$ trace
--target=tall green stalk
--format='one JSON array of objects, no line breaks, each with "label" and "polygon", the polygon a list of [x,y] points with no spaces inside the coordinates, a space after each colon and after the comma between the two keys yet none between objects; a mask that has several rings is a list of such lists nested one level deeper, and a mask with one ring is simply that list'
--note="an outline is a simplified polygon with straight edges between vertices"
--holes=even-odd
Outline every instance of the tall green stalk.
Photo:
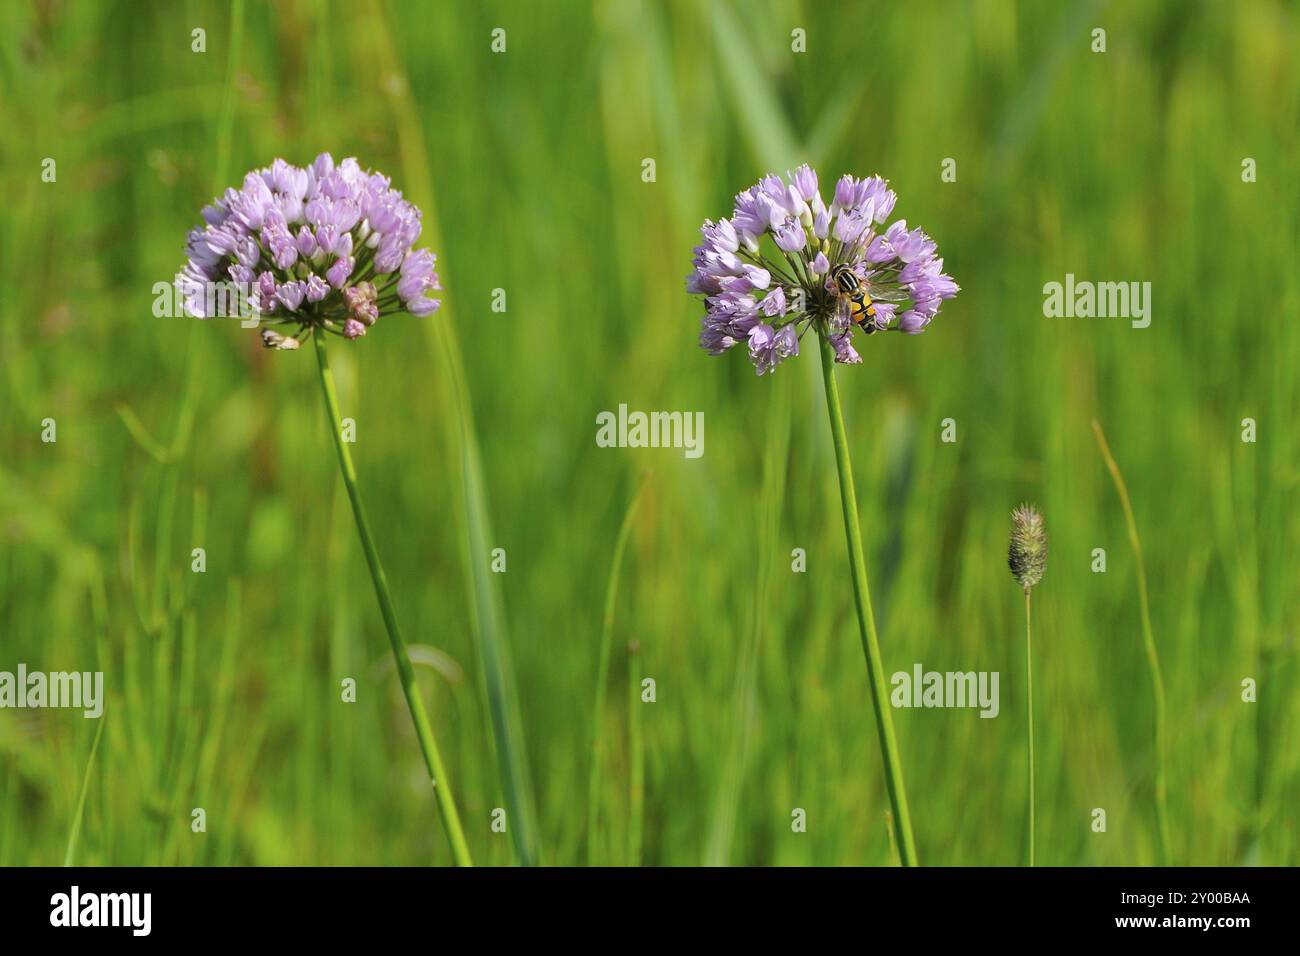
[{"label": "tall green stalk", "polygon": [[457,866],[472,866],[469,851],[433,732],[420,697],[413,668],[405,642],[401,635],[384,571],[374,543],[358,488],[356,471],[341,431],[341,417],[333,378],[328,361],[323,330],[313,335],[329,426],[334,439],[342,475],[352,507],[357,527],[396,664],[399,680],[410,712],[434,791],[438,808]]},{"label": "tall green stalk", "polygon": [[879,741],[885,772],[887,789],[893,811],[893,822],[900,861],[905,867],[918,865],[902,771],[889,706],[883,665],[869,591],[848,443],[834,372],[835,351],[823,333],[820,337],[825,391],[837,465],[846,534],[861,641],[866,660]]},{"label": "tall green stalk", "polygon": [[1028,844],[1029,867],[1035,867],[1035,771],[1034,730],[1032,664],[1031,597],[1030,588],[1025,588],[1026,639],[1026,706],[1028,733]]},{"label": "tall green stalk", "polygon": [[1118,493],[1126,520],[1131,547],[1136,560],[1143,640],[1152,684],[1155,707],[1155,740],[1156,758],[1155,791],[1159,847],[1159,865],[1169,865],[1169,833],[1167,813],[1167,741],[1165,693],[1161,667],[1151,625],[1146,574],[1141,544],[1129,496],[1123,476],[1110,450],[1100,423],[1094,419],[1092,425],[1099,446]]}]

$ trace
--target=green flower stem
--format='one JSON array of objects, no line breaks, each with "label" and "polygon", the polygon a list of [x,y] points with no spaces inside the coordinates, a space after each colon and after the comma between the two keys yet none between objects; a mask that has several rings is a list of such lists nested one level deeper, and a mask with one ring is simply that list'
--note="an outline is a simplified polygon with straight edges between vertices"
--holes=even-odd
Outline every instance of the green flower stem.
[{"label": "green flower stem", "polygon": [[825,334],[820,332],[822,363],[827,404],[837,464],[848,548],[861,641],[865,655],[888,793],[893,810],[893,823],[900,861],[905,867],[918,865],[902,771],[889,706],[883,665],[870,597],[848,444],[838,391],[834,376],[835,352]]},{"label": "green flower stem", "polygon": [[1025,588],[1026,629],[1026,682],[1027,692],[1026,703],[1028,735],[1028,850],[1030,867],[1035,867],[1035,767],[1034,744],[1033,695],[1032,666],[1031,605],[1030,589]]},{"label": "green flower stem", "polygon": [[356,471],[341,431],[341,417],[333,378],[328,361],[324,336],[312,335],[315,345],[329,426],[333,435],[342,475],[352,507],[357,527],[389,638],[403,692],[408,706],[435,794],[437,805],[457,866],[473,866],[467,844],[433,732],[420,697],[408,650],[400,632],[386,578],[374,543],[358,488]]}]

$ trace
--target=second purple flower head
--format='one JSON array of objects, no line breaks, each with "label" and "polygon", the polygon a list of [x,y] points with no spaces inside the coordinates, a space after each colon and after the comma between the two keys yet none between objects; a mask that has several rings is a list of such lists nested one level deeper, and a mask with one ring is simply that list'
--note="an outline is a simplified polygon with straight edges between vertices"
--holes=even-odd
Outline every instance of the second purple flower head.
[{"label": "second purple flower head", "polygon": [[938,312],[942,301],[956,295],[960,287],[945,272],[934,241],[919,228],[909,229],[904,219],[887,225],[898,197],[878,175],[862,180],[845,174],[837,182],[829,206],[820,194],[817,173],[805,164],[783,179],[772,174],[736,197],[732,218],[705,222],[701,229],[703,240],[694,250],[694,269],[687,281],[688,292],[705,295],[706,314],[702,320],[701,347],[716,356],[743,342],[760,376],[799,351],[800,340],[809,329],[828,338],[839,362],[853,364],[862,361],[852,342],[854,328],[867,335],[880,331],[922,332]]}]

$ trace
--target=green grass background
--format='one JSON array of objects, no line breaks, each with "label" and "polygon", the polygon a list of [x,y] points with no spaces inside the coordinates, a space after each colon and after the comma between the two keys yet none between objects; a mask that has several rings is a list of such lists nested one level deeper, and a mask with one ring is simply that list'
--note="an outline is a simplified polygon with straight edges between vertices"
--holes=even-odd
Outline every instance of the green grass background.
[{"label": "green grass background", "polygon": [[[827,188],[841,171],[890,177],[902,216],[931,232],[963,290],[924,336],[870,339],[861,366],[840,372],[886,668],[1000,671],[1002,715],[987,721],[966,710],[894,711],[920,856],[928,864],[1018,864],[1025,856],[1023,604],[1004,563],[1009,509],[1028,498],[1044,510],[1053,553],[1035,601],[1039,864],[1154,863],[1152,695],[1141,640],[1136,571],[1118,501],[1088,425],[1098,417],[1129,483],[1149,570],[1153,624],[1169,698],[1172,861],[1205,865],[1300,862],[1300,699],[1297,695],[1297,432],[1300,14],[1293,2],[1130,3],[508,2],[105,2],[0,4],[0,256],[0,669],[104,670],[108,696],[102,745],[86,774],[96,723],[67,710],[0,710],[0,865],[61,863],[88,780],[76,861],[91,864],[444,864],[449,862],[326,429],[312,354],[271,354],[235,325],[152,317],[153,284],[172,277],[203,202],[278,155],[303,164],[323,149],[384,171],[421,207],[447,292],[441,313],[389,318],[358,344],[330,343],[363,490],[477,863],[517,863],[522,827],[541,863],[889,864],[887,806],[853,604],[820,372],[814,351],[760,380],[739,353],[711,359],[695,345],[701,306],[682,291],[697,228],[761,175],[813,161]],[[595,447],[595,415],[619,405],[705,412],[705,454]],[[1042,316],[1042,284],[1065,276],[1153,282],[1153,325]],[[508,648],[530,787],[502,772],[481,668],[483,649]],[[615,594],[605,705],[593,714],[605,600],[619,527],[639,487]],[[587,792],[595,727],[603,738],[593,808]],[[484,549],[505,548],[507,573],[488,574]],[[492,809],[510,805],[507,834],[490,830]],[[639,703],[640,678],[656,679],[657,702]],[[507,29],[507,53],[489,51],[492,28]],[[1090,52],[1092,28],[1107,29],[1107,53]],[[1091,808],[1107,810],[1107,833],[1091,833]],[[1241,182],[1242,158],[1258,161],[1258,183]],[[189,571],[195,546],[207,549],[207,573]],[[1244,677],[1258,681],[1258,703],[1240,701]],[[42,158],[57,159],[57,183],[41,182]],[[1246,416],[1258,421],[1258,443],[1239,440]],[[339,700],[344,677],[358,681],[356,704]],[[807,549],[808,572],[791,573],[794,547]],[[957,182],[940,182],[943,158],[957,159]],[[57,444],[40,442],[44,418],[57,420]],[[507,290],[508,312],[490,311],[492,289]],[[807,54],[790,52],[795,27],[807,30]],[[1107,549],[1107,573],[1089,571],[1096,547]],[[192,808],[206,809],[207,832],[191,832]],[[794,807],[807,811],[807,833],[791,832]],[[205,28],[207,53],[191,52],[193,28]],[[939,442],[949,416],[959,442]]]}]

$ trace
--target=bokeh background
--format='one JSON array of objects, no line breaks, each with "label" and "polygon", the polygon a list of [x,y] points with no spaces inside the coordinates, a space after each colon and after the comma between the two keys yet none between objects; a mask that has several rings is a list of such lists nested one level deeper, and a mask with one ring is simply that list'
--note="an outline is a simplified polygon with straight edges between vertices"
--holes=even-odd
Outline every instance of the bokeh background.
[{"label": "bokeh background", "polygon": [[[97,724],[69,710],[0,710],[0,865],[61,863],[79,823],[72,859],[87,864],[445,864],[449,861],[330,444],[311,352],[269,353],[236,325],[152,317],[153,283],[171,279],[204,202],[279,155],[302,165],[323,149],[384,171],[421,207],[447,292],[434,317],[391,317],[357,344],[330,343],[364,494],[477,863],[890,864],[887,806],[851,592],[820,373],[813,351],[760,380],[740,353],[712,359],[696,347],[700,305],[683,292],[697,228],[763,174],[813,162],[827,185],[843,171],[891,178],[902,216],[933,234],[963,290],[924,336],[870,339],[862,366],[840,372],[886,668],[1000,671],[1001,716],[985,721],[969,710],[894,711],[920,856],[926,864],[1019,864],[1026,854],[1023,603],[1004,563],[1010,508],[1028,498],[1045,512],[1053,554],[1035,602],[1039,863],[1082,865],[1155,863],[1153,702],[1141,637],[1136,568],[1117,496],[1089,427],[1100,420],[1127,480],[1144,549],[1169,708],[1171,859],[1178,864],[1294,864],[1300,861],[1300,702],[1297,693],[1297,252],[1300,11],[1293,2],[1013,3],[645,2],[10,2],[0,4],[0,158],[0,669],[103,670],[108,694],[101,746],[89,761]],[[1065,276],[1153,283],[1153,323],[1043,317],[1042,285]],[[618,407],[705,412],[705,454],[596,447],[595,417]],[[489,693],[482,660],[508,654],[514,683]],[[514,735],[518,759],[494,730],[493,708]],[[57,420],[57,444],[40,442],[42,419]],[[492,575],[487,552],[501,547],[508,570]],[[1241,701],[1242,679],[1258,681],[1258,703]],[[959,441],[940,442],[940,420],[952,417]],[[791,572],[792,548],[806,549],[807,573]],[[506,834],[489,827],[495,807],[508,809]],[[619,574],[615,547],[634,498]],[[43,158],[57,160],[57,183],[41,182]],[[1093,548],[1107,549],[1107,572],[1091,572]],[[1258,422],[1258,442],[1241,442],[1244,417]],[[1090,51],[1095,26],[1108,31],[1105,54]],[[656,680],[656,702],[639,701],[642,678]],[[1107,833],[1090,830],[1094,807],[1107,810]],[[807,833],[791,832],[792,809],[807,811]],[[602,638],[610,650],[598,711]]]}]

